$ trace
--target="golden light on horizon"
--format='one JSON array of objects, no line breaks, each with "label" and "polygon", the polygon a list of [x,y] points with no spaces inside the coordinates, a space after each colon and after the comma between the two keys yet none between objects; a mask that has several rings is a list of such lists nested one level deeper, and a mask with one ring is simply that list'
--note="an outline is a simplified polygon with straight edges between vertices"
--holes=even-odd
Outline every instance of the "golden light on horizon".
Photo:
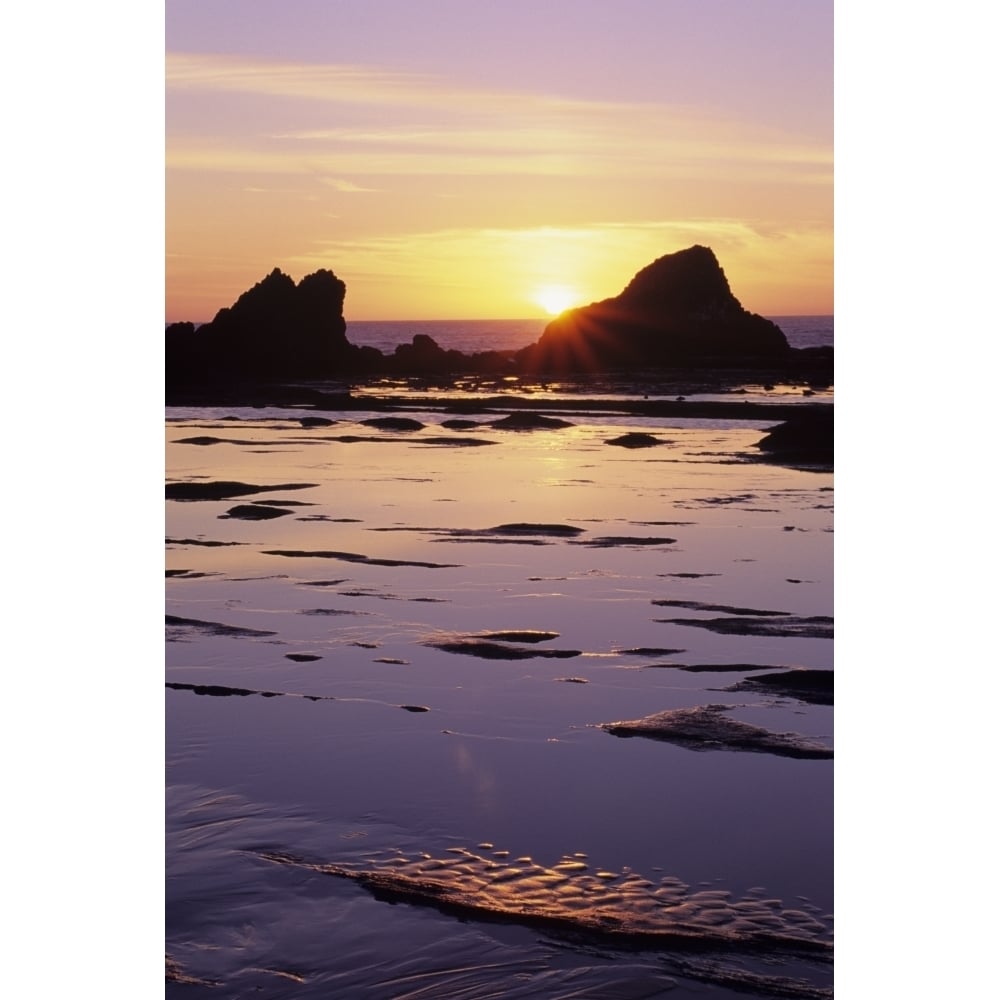
[{"label": "golden light on horizon", "polygon": [[580,302],[580,294],[574,289],[566,285],[552,284],[538,287],[532,297],[534,302],[539,305],[550,315],[555,316],[576,304]]}]

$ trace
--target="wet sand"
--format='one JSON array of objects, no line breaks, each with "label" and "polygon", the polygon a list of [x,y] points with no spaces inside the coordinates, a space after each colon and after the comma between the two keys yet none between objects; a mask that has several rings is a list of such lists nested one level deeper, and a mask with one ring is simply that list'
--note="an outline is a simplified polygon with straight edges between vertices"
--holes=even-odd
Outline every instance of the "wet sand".
[{"label": "wet sand", "polygon": [[643,401],[579,396],[534,407],[401,388],[337,409],[238,406],[170,408],[167,425],[167,993],[172,996],[550,997],[691,995],[710,985],[714,996],[829,996],[832,982],[832,473],[826,468],[763,462],[756,444],[784,415],[785,386],[746,409],[740,398],[681,416]]}]

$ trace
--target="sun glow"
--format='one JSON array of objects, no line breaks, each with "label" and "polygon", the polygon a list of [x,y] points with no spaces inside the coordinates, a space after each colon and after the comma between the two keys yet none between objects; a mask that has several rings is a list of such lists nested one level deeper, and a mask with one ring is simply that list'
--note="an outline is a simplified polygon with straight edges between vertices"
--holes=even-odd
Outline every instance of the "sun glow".
[{"label": "sun glow", "polygon": [[564,285],[547,285],[537,288],[532,299],[549,314],[554,316],[559,314],[579,301],[580,296],[576,290]]}]

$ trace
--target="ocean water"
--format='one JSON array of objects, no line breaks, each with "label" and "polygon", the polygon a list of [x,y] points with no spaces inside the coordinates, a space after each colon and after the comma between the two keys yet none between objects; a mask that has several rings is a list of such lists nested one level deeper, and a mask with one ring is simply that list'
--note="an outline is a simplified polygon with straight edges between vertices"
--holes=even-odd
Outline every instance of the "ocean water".
[{"label": "ocean water", "polygon": [[[595,411],[577,391],[561,423],[518,433],[496,422],[503,410],[457,422],[449,404],[415,401],[405,409],[411,430],[377,423],[385,411],[323,412],[327,424],[302,426],[307,409],[172,407],[167,412],[166,897],[167,996],[404,1000],[717,998],[828,998],[832,989],[833,707],[754,678],[833,668],[833,473],[761,463],[756,444],[774,421],[639,417]],[[653,738],[664,711],[771,733],[770,744]],[[653,446],[634,450],[612,443],[628,433],[651,435]],[[431,324],[381,324],[442,337]],[[607,728],[623,721],[641,724],[630,738]],[[497,336],[497,328],[479,320],[477,336]]]},{"label": "ocean water", "polygon": [[[430,335],[442,349],[455,349],[467,354],[493,350],[519,349],[535,343],[542,334],[548,321],[543,318],[492,320],[347,321],[347,339],[357,346],[372,346],[389,355],[400,343],[410,343],[416,334]],[[821,316],[776,316],[768,317],[780,327],[794,348],[834,345],[834,316]]]}]

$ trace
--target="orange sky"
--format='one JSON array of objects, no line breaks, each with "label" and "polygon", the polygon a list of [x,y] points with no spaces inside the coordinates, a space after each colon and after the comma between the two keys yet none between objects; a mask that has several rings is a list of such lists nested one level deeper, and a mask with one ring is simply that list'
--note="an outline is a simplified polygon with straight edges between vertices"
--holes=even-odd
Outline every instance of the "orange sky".
[{"label": "orange sky", "polygon": [[289,3],[171,0],[166,5],[166,319],[205,321],[276,266],[297,278],[328,267],[347,283],[346,316],[350,319],[489,318],[544,316],[545,288],[564,287],[568,305],[616,295],[636,271],[658,257],[698,242],[713,248],[743,306],[766,315],[833,312],[832,2],[788,0],[620,0],[481,5],[442,0],[416,5],[397,0],[293,0]]}]

